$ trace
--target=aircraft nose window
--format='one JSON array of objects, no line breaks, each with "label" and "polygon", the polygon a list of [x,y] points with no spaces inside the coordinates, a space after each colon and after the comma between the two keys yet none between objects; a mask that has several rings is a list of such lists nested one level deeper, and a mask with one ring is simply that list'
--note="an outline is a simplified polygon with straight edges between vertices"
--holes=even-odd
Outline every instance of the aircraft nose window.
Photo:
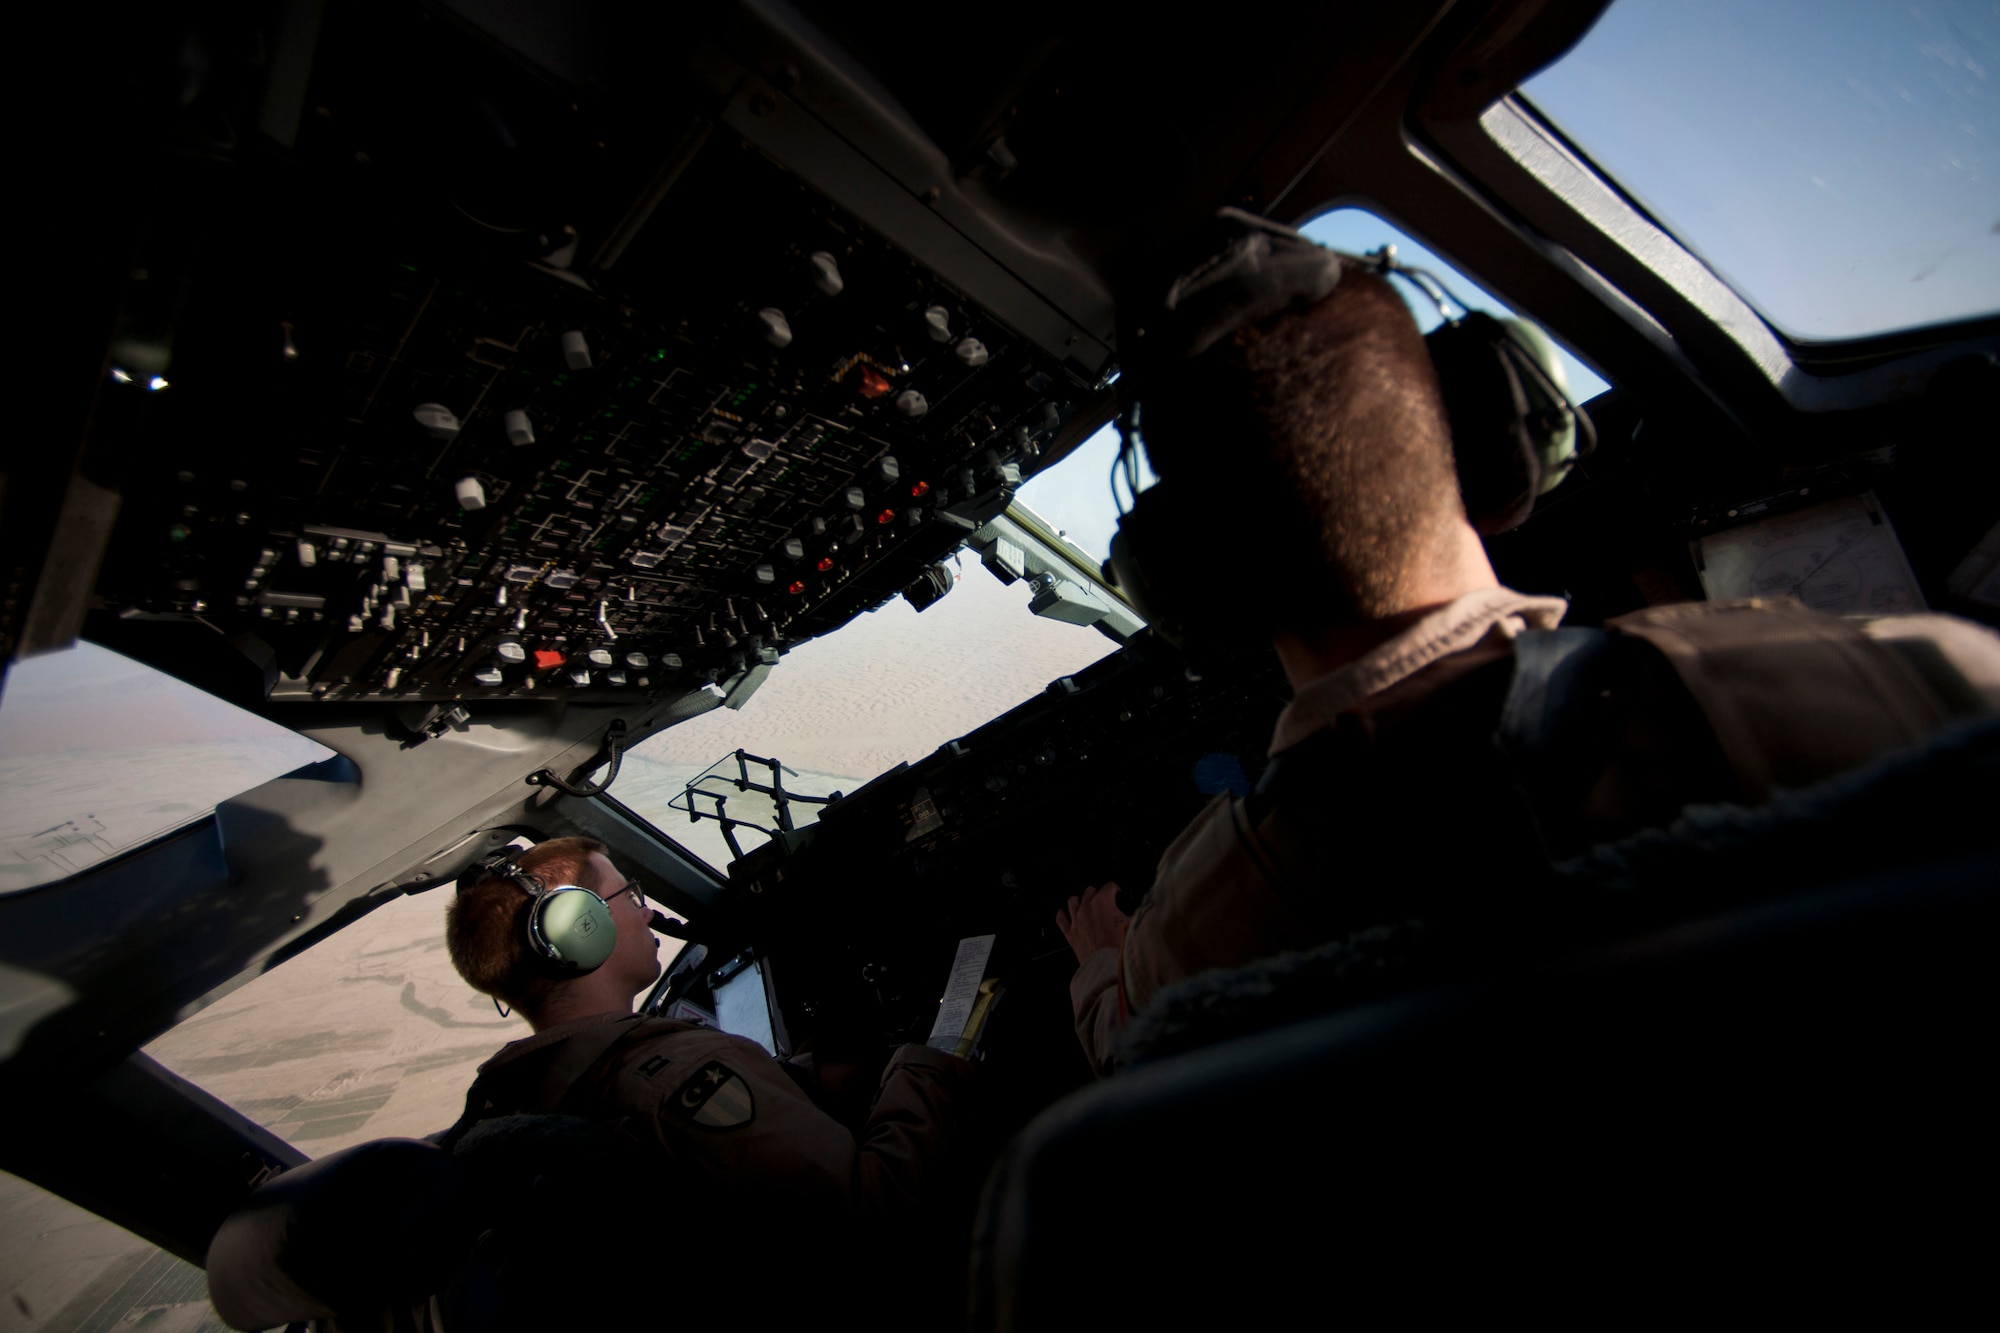
[{"label": "aircraft nose window", "polygon": [[1751,6],[1725,0],[1618,0],[1569,55],[1523,85],[1525,97],[1772,321],[1799,338],[1838,339],[1986,314],[2000,307],[2000,241],[1993,206],[2000,145],[1993,81],[2000,73],[2000,10],[1982,0],[1934,0],[1922,5],[1890,5],[1868,0],[1771,0]]}]

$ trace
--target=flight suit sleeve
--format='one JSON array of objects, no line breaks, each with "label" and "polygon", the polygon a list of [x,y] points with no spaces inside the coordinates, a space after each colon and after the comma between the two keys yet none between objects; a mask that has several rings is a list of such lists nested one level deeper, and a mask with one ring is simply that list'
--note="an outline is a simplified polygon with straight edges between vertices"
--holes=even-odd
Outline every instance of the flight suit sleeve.
[{"label": "flight suit sleeve", "polygon": [[945,1168],[955,1141],[960,1107],[956,1102],[972,1075],[974,1066],[955,1056],[917,1044],[900,1046],[889,1063],[857,1145],[854,1184],[855,1201],[865,1213],[909,1211]]},{"label": "flight suit sleeve", "polygon": [[1124,1026],[1119,992],[1121,950],[1114,946],[1107,946],[1095,951],[1077,970],[1070,982],[1075,1028],[1079,1042],[1094,1072],[1101,1077],[1108,1072]]},{"label": "flight suit sleeve", "polygon": [[728,1186],[816,1209],[872,1216],[900,1209],[920,1197],[950,1152],[955,1122],[953,1098],[970,1066],[954,1057],[919,1047],[905,1047],[892,1059],[859,1139],[818,1107],[776,1061],[754,1043],[722,1033],[698,1029],[671,1033],[633,1048],[619,1063],[620,1101],[650,1109],[653,1135],[667,1156],[683,1170]]},{"label": "flight suit sleeve", "polygon": [[1247,810],[1241,801],[1226,795],[1216,797],[1162,855],[1153,885],[1135,913],[1125,937],[1121,974],[1124,998],[1132,1014],[1143,1010],[1160,991],[1210,969],[1232,967],[1315,943],[1282,891],[1283,875],[1249,825]]}]

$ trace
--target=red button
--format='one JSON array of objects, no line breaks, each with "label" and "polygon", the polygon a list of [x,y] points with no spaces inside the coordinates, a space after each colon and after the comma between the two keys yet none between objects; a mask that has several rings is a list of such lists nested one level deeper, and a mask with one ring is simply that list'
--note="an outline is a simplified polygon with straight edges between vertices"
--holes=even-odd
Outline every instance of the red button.
[{"label": "red button", "polygon": [[533,654],[535,669],[539,671],[551,670],[560,667],[565,661],[564,655],[558,651],[547,649],[537,649]]}]

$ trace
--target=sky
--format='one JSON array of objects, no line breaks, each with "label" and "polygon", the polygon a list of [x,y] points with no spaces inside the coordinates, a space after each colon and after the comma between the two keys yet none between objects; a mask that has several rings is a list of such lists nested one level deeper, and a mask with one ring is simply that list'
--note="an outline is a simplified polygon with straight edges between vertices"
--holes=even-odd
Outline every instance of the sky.
[{"label": "sky", "polygon": [[1522,93],[1780,329],[1804,340],[1852,337],[2000,310],[2000,0],[1618,0],[1573,53],[1526,83]]}]

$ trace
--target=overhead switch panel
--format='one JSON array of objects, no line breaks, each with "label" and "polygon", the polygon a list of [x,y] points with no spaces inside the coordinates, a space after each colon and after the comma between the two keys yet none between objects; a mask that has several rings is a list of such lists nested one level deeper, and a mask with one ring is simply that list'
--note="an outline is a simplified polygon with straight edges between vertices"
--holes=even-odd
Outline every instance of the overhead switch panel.
[{"label": "overhead switch panel", "polygon": [[660,196],[661,125],[506,61],[414,7],[411,30],[462,55],[449,96],[418,97],[386,75],[373,28],[330,6],[310,106],[281,174],[290,227],[257,248],[254,274],[228,246],[195,246],[173,271],[190,314],[175,334],[176,392],[149,401],[174,415],[106,414],[101,457],[123,460],[121,516],[96,592],[127,627],[201,618],[275,668],[274,702],[549,700],[640,703],[691,692],[785,653],[900,595],[963,541],[966,521],[945,512],[1031,473],[1050,429],[1090,392],[1082,374],[969,291],[717,124]]}]

